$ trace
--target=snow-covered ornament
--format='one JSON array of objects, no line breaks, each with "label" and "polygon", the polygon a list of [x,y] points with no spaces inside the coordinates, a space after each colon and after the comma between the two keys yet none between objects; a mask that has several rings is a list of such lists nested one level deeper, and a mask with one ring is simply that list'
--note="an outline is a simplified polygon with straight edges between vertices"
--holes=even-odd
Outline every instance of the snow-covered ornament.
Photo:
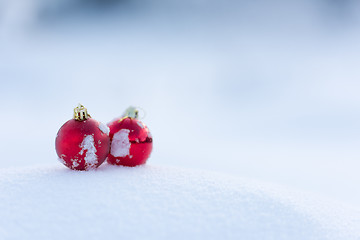
[{"label": "snow-covered ornament", "polygon": [[145,163],[149,157],[152,150],[153,140],[151,135],[148,129],[138,118],[138,110],[133,107],[129,107],[126,111],[123,117],[115,119],[110,123],[108,125],[110,129],[110,134],[111,144],[110,153],[108,157],[107,162],[114,165],[133,166],[141,165]]},{"label": "snow-covered ornament", "polygon": [[55,141],[56,151],[60,161],[66,166],[74,170],[89,170],[97,168],[104,162],[110,151],[110,143],[109,130],[107,126],[93,119],[87,112],[87,110],[83,105],[79,104],[79,106],[74,109],[74,117],[63,125],[59,130]]}]

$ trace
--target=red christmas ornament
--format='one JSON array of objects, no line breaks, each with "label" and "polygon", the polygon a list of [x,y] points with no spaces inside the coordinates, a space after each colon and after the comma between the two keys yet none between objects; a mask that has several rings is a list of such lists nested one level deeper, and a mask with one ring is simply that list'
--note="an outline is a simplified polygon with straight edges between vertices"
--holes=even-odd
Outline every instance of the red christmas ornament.
[{"label": "red christmas ornament", "polygon": [[75,170],[88,170],[97,168],[104,162],[108,154],[109,154],[110,146],[109,130],[107,126],[91,118],[85,107],[79,104],[79,106],[74,109],[74,118],[66,122],[58,131],[55,143],[57,155],[62,163],[69,168]]},{"label": "red christmas ornament", "polygon": [[152,150],[153,141],[150,133],[148,129],[141,121],[137,119],[138,115],[138,111],[134,107],[128,108],[124,117],[115,119],[114,121],[108,124],[110,131],[109,135],[111,140],[111,144],[110,153],[108,157],[107,162],[114,165],[135,166],[139,165],[144,164],[149,157]]}]

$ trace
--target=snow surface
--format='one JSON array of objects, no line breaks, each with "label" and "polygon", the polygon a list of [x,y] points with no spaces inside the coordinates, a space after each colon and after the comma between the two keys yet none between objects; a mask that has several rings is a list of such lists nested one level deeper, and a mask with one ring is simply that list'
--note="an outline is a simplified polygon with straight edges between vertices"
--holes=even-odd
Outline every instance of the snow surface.
[{"label": "snow surface", "polygon": [[[151,129],[155,143],[150,163],[211,170],[283,185],[323,195],[360,208],[360,189],[353,186],[360,181],[360,137],[360,67],[360,1],[307,0],[303,1],[234,1],[176,1],[121,1],[121,11],[100,8],[96,11],[97,3],[114,1],[75,1],[96,6],[89,12],[73,1],[56,0],[52,1],[32,0],[23,1],[3,0],[0,4],[0,102],[0,122],[3,127],[0,142],[0,168],[42,165],[54,161],[54,139],[61,125],[72,117],[73,109],[78,102],[84,103],[93,118],[104,123],[120,115],[129,105],[140,106],[148,112],[143,122]],[[31,139],[24,144],[18,138]],[[127,5],[138,2],[133,9]],[[19,110],[26,119],[19,117]]]},{"label": "snow surface", "polygon": [[73,171],[60,167],[47,167],[0,170],[0,240],[11,239],[262,239],[360,239],[360,226],[359,215],[359,211],[348,209],[336,204],[322,201],[303,193],[298,193],[263,184],[256,183],[249,180],[229,177],[209,172],[154,166],[144,166],[132,168],[104,165],[95,171],[85,172]]},{"label": "snow surface", "polygon": [[[151,130],[156,142],[149,163],[212,170],[313,192],[360,208],[360,160],[359,148],[360,138],[360,67],[360,2],[350,1],[240,1],[147,1],[136,8],[121,6],[122,12],[84,11],[71,1],[3,0],[0,4],[0,88],[2,137],[0,141],[0,168],[41,165],[55,162],[54,141],[56,132],[72,115],[73,107],[79,102],[84,103],[96,120],[107,122],[120,114],[130,105],[141,106],[148,113],[144,122]],[[355,237],[340,237],[336,239],[352,239],[359,236],[359,210],[345,210],[337,204],[315,204],[313,200],[305,201],[306,194],[291,194],[287,191],[277,195],[250,195],[235,181],[217,177],[150,169],[113,170],[102,167],[95,173],[60,172],[56,169],[19,170],[11,174],[6,168],[0,174],[3,181],[0,188],[0,238],[11,233],[25,240],[36,234],[52,239],[58,236],[110,235],[130,237],[131,230],[135,236],[163,237],[178,234],[174,225],[194,238],[243,235],[241,239],[287,237],[308,239],[312,228],[323,239],[325,234],[337,238],[333,231],[351,234]],[[275,214],[283,221],[288,221],[294,234],[284,233],[276,223]],[[110,201],[109,197],[118,197],[123,206]],[[44,7],[49,2],[54,3],[53,11]],[[168,192],[175,185],[180,189],[178,193]],[[298,234],[300,226],[306,226],[303,235]],[[314,221],[327,227],[313,227]],[[209,191],[218,194],[211,200]],[[107,185],[114,183],[112,193]],[[234,212],[219,204],[227,204]],[[19,141],[19,136],[30,141]],[[249,188],[251,194],[258,188]],[[135,204],[141,208],[132,211]]]}]

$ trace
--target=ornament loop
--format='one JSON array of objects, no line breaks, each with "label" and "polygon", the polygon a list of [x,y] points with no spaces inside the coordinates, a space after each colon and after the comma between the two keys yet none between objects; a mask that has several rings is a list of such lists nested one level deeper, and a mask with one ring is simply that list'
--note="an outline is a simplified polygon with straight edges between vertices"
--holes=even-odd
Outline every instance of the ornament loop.
[{"label": "ornament loop", "polygon": [[128,117],[136,119],[138,119],[138,114],[139,112],[135,107],[131,106],[129,107],[128,107],[123,115],[124,117]]},{"label": "ornament loop", "polygon": [[143,108],[139,107],[137,107],[139,111],[139,113],[142,113],[138,115],[140,116],[138,118],[141,120],[145,118],[146,116],[146,112]]},{"label": "ornament loop", "polygon": [[79,105],[75,108],[74,109],[74,119],[78,121],[83,121],[89,119],[87,118],[91,118],[90,114],[88,114],[87,110],[84,106],[79,103]]}]

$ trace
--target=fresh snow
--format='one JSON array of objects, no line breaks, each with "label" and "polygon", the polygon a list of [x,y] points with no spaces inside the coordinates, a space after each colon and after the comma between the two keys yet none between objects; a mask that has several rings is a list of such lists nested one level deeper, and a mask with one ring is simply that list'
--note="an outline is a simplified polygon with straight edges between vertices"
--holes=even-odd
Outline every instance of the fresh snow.
[{"label": "fresh snow", "polygon": [[[354,183],[360,182],[359,168],[360,70],[359,25],[355,18],[360,18],[360,1],[305,1],[281,1],[274,3],[267,1],[210,1],[146,1],[150,4],[140,4],[119,6],[125,15],[113,9],[107,14],[95,4],[88,4],[94,8],[88,11],[84,0],[84,9],[71,1],[5,0],[0,2],[0,54],[0,87],[2,137],[0,143],[0,168],[32,166],[55,162],[54,140],[61,125],[72,117],[72,110],[78,102],[83,103],[95,119],[104,123],[119,115],[130,105],[141,106],[149,113],[143,121],[155,135],[151,163],[211,170],[283,185],[322,195],[360,208],[360,188],[355,188]],[[19,117],[19,110],[26,119]]]},{"label": "fresh snow", "polygon": [[72,171],[61,166],[18,169],[0,169],[0,240],[13,239],[124,239],[233,239],[286,240],[297,239],[301,240],[314,239],[359,239],[360,228],[359,211],[321,200],[305,193],[294,192],[240,178],[233,178],[209,172],[154,166],[144,166],[132,168],[113,166],[105,164],[95,171],[87,172]]},{"label": "fresh snow", "polygon": [[[2,137],[0,143],[0,202],[0,239],[112,239],[234,238],[241,239],[359,239],[359,210],[349,209],[304,193],[297,194],[290,191],[267,191],[265,186],[202,172],[146,166],[142,168],[110,168],[106,165],[91,173],[69,171],[59,163],[57,168],[21,169],[26,166],[56,163],[54,141],[57,131],[71,116],[76,103],[82,102],[96,119],[106,123],[132,104],[140,106],[149,113],[143,121],[155,135],[155,144],[149,163],[163,164],[216,171],[278,184],[324,196],[360,208],[359,140],[360,98],[360,47],[360,1],[289,1],[219,1],[145,1],[149,4],[119,5],[122,11],[97,9],[97,4],[84,4],[84,8],[72,1],[0,0],[0,87]],[[19,167],[14,172],[7,167]]]}]

